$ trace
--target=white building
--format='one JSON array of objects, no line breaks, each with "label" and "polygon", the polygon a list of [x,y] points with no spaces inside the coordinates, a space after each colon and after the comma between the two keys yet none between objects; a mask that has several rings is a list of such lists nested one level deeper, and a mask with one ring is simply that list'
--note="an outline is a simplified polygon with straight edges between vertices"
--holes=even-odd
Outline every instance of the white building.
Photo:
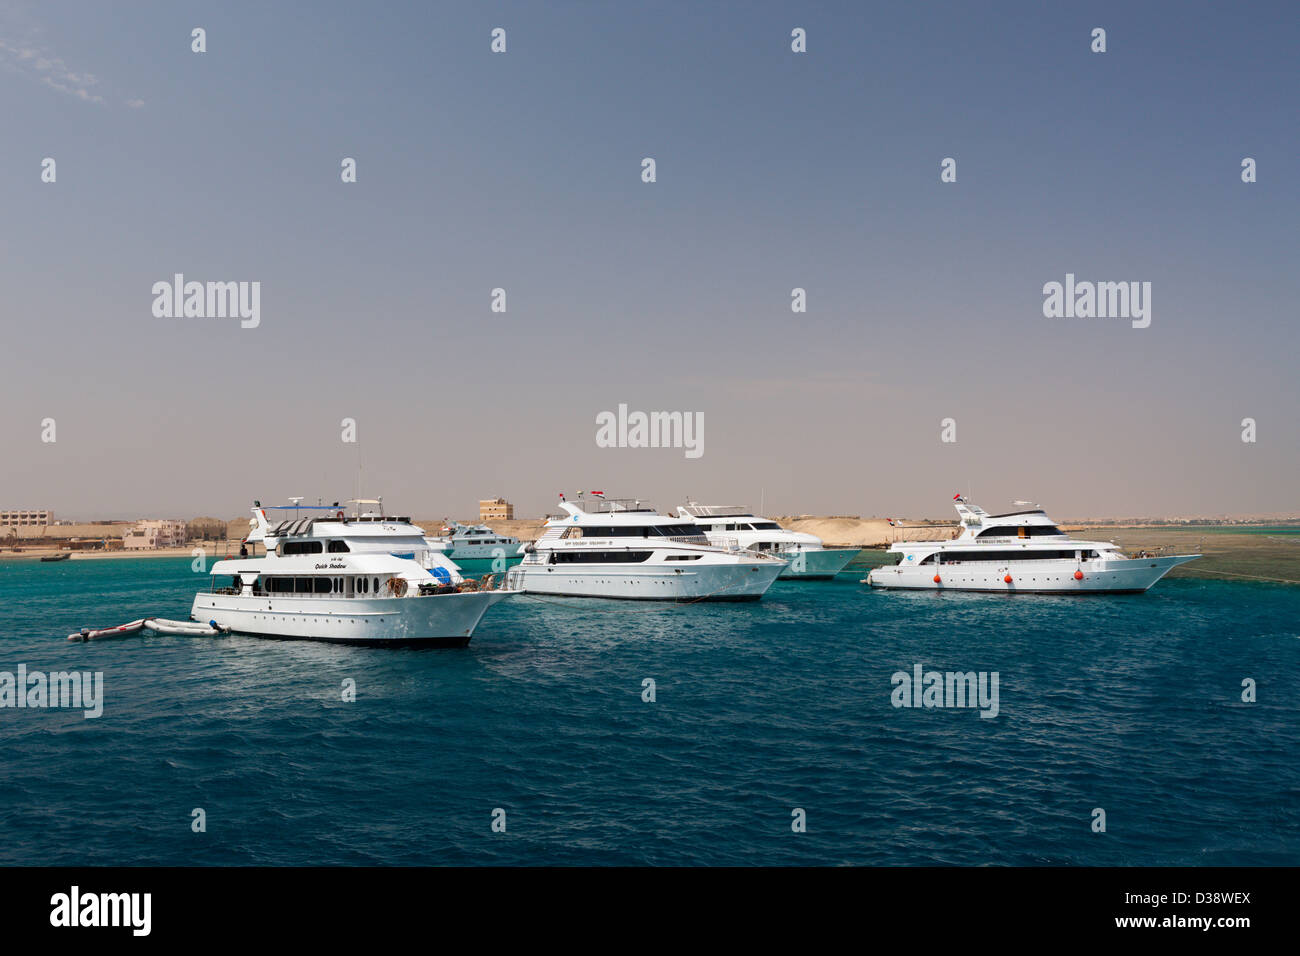
[{"label": "white building", "polygon": [[134,528],[126,533],[123,538],[123,549],[152,549],[179,546],[185,543],[186,535],[186,522],[181,520],[155,519],[138,521]]}]

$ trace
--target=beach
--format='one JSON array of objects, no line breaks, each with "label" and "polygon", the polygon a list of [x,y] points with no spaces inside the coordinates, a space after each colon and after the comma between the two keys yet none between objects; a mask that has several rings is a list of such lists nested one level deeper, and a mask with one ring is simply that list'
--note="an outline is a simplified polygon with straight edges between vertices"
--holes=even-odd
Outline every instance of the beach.
[{"label": "beach", "polygon": [[[1199,560],[1173,570],[1170,577],[1208,577],[1300,584],[1300,525],[1103,525],[1062,522],[1061,528],[1079,538],[1114,542],[1127,552],[1163,550],[1167,553],[1203,555]],[[829,548],[855,547],[865,549],[846,570],[862,570],[888,561],[883,551],[895,541],[934,541],[951,539],[957,529],[955,523],[932,521],[902,522],[892,525],[884,518],[798,515],[773,518],[785,528],[818,535]],[[209,562],[239,555],[241,538],[233,536],[227,540],[190,542],[182,546],[149,550],[91,550],[71,552],[73,561],[176,557],[193,558],[199,548]],[[487,523],[493,531],[528,542],[536,540],[544,528],[546,519],[497,520]],[[19,539],[20,552],[7,547],[0,551],[0,560],[34,560],[61,552],[59,546],[36,539]],[[437,536],[444,520],[440,518],[415,520],[431,536]],[[247,528],[246,518],[230,521],[231,530]],[[252,556],[262,556],[261,547],[249,549]],[[109,526],[78,526],[79,531]]]}]

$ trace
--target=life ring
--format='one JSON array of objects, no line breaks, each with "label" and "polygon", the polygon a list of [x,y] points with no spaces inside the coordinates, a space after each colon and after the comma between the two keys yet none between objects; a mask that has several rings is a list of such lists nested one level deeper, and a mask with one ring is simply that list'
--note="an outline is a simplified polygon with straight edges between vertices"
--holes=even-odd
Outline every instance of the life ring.
[{"label": "life ring", "polygon": [[336,515],[337,520],[345,520],[345,515],[343,511],[339,510]]},{"label": "life ring", "polygon": [[387,586],[391,595],[397,597],[404,597],[408,589],[407,581],[403,578],[397,577],[388,578]]}]

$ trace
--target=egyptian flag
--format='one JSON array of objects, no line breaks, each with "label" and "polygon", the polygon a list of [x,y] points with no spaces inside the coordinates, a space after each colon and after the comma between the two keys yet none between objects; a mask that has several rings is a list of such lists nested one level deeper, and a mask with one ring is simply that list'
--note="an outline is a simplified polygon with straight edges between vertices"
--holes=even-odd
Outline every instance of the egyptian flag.
[{"label": "egyptian flag", "polygon": [[560,494],[559,492],[559,497],[560,501],[564,501],[566,500],[565,496],[563,492],[561,492]]},{"label": "egyptian flag", "polygon": [[603,499],[605,495],[603,491],[591,491],[590,494]]},{"label": "egyptian flag", "polygon": [[960,501],[965,502],[965,498],[960,494],[956,494],[953,498],[954,501]]},{"label": "egyptian flag", "polygon": [[894,519],[890,518],[885,519],[891,527],[896,527]]}]

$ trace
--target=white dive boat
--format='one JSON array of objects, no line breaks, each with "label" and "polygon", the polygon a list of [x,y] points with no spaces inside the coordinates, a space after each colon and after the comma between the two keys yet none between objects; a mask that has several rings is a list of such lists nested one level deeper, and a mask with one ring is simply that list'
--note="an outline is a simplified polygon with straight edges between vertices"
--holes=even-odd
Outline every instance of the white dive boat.
[{"label": "white dive boat", "polygon": [[495,532],[488,525],[468,526],[451,521],[448,526],[444,526],[442,537],[427,539],[431,547],[444,553],[453,561],[476,560],[493,560],[499,558],[513,559],[519,555],[521,544],[520,539]]},{"label": "white dive boat", "polygon": [[991,515],[957,495],[954,500],[962,528],[953,539],[942,541],[894,543],[888,552],[899,555],[898,563],[874,568],[865,580],[873,586],[887,588],[982,591],[1009,593],[1129,593],[1146,591],[1171,569],[1200,555],[1127,556],[1113,543],[1073,539],[1061,531],[1042,510],[1033,505],[1023,510]]},{"label": "white dive boat", "polygon": [[830,579],[843,570],[861,548],[826,548],[820,538],[811,534],[782,528],[777,522],[757,516],[748,508],[737,506],[702,506],[692,501],[676,510],[680,516],[694,520],[703,530],[711,543],[727,546],[734,542],[744,549],[779,557],[788,563],[780,578]]},{"label": "white dive boat", "polygon": [[657,513],[649,506],[631,499],[584,498],[580,495],[577,502],[560,501],[564,515],[550,517],[538,542],[526,546],[523,561],[507,571],[507,586],[542,594],[631,599],[685,601],[708,600],[758,600],[786,566],[784,560],[740,549],[714,546],[695,522]]},{"label": "white dive boat", "polygon": [[[248,541],[263,541],[267,557],[222,560],[211,566],[212,588],[195,596],[190,618],[243,634],[279,638],[300,638],[354,644],[465,646],[488,607],[517,592],[488,589],[462,577],[456,565],[426,545],[423,530],[405,517],[384,516],[382,510],[348,517],[338,508],[293,508],[295,517],[270,524],[264,507],[256,503]],[[299,510],[317,513],[299,518]]]}]

